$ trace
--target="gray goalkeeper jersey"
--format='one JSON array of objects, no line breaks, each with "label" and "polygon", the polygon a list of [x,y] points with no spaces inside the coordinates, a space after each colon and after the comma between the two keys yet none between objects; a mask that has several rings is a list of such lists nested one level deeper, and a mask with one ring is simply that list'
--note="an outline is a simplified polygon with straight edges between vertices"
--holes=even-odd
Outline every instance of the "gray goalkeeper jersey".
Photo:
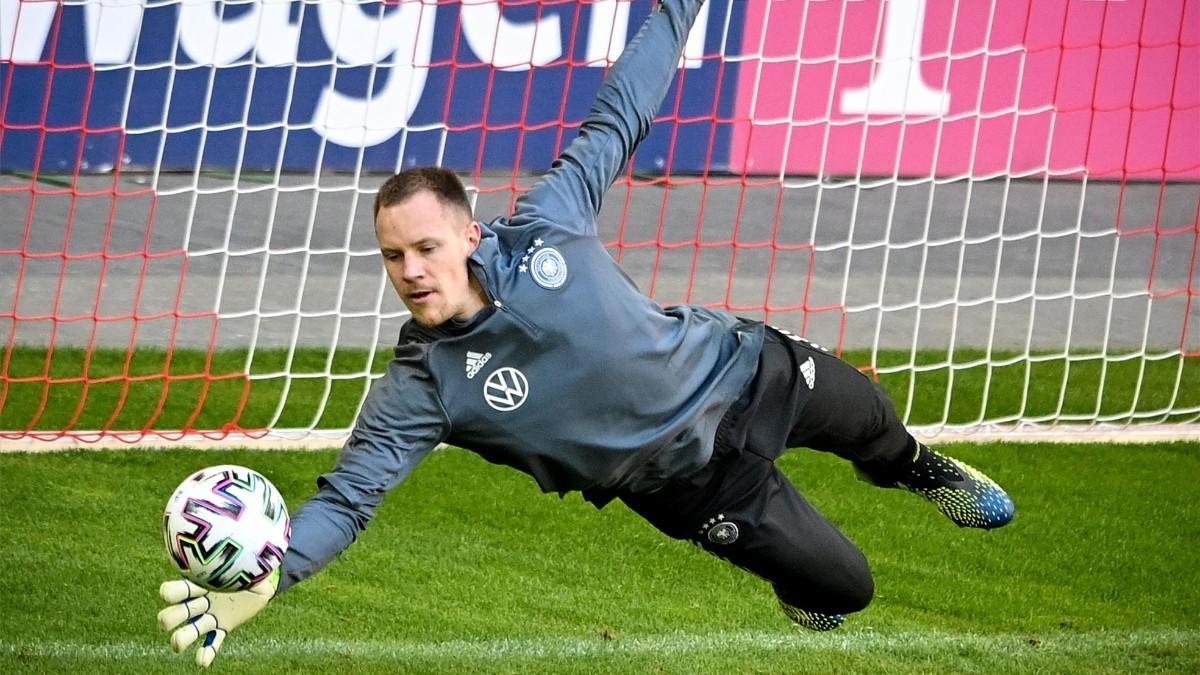
[{"label": "gray goalkeeper jersey", "polygon": [[436,445],[443,442],[472,450],[488,460],[529,473],[544,491],[648,491],[701,468],[711,457],[718,422],[753,377],[762,345],[763,325],[691,305],[663,309],[640,292],[606,252],[596,232],[602,197],[647,132],[673,76],[687,32],[699,9],[698,0],[664,0],[613,67],[577,137],[518,204],[512,216],[483,225],[481,243],[467,264],[492,303],[469,322],[432,328],[406,323],[387,373],[369,392],[352,434],[332,471],[319,478],[319,493],[296,513],[280,588],[285,588],[319,570],[353,541],[382,501]]}]

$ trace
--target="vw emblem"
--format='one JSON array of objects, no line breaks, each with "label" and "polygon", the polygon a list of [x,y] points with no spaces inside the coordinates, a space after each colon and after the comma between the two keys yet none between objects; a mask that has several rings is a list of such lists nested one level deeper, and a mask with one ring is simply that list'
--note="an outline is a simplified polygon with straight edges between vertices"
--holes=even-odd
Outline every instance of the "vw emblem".
[{"label": "vw emblem", "polygon": [[527,379],[519,370],[511,367],[504,367],[495,371],[488,376],[484,384],[484,392],[485,400],[489,406],[498,411],[507,412],[519,408],[525,401],[529,391]]},{"label": "vw emblem", "polygon": [[718,523],[709,529],[707,533],[707,537],[709,541],[715,544],[727,545],[735,542],[738,538],[739,534],[739,530],[736,523],[726,521]]},{"label": "vw emblem", "polygon": [[556,289],[562,286],[567,280],[567,268],[565,260],[561,254],[554,248],[546,247],[535,252],[530,263],[530,270],[533,278],[536,283],[546,289]]}]

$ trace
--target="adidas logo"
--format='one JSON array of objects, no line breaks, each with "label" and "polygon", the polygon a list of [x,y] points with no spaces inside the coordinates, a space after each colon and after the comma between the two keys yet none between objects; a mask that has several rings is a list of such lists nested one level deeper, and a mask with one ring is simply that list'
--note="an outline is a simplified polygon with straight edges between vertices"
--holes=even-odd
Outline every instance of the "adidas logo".
[{"label": "adidas logo", "polygon": [[801,372],[809,389],[813,389],[815,382],[815,363],[811,356],[800,367]]},{"label": "adidas logo", "polygon": [[472,351],[468,351],[466,358],[466,372],[468,380],[474,378],[492,356],[490,352],[482,353]]}]

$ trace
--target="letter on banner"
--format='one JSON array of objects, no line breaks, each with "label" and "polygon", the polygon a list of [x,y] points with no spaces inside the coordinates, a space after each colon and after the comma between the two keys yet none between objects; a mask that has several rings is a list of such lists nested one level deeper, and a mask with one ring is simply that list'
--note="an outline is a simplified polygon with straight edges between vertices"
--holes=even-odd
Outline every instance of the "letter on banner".
[{"label": "letter on banner", "polygon": [[841,112],[847,114],[944,114],[949,111],[950,93],[931,88],[922,81],[920,63],[922,38],[924,30],[925,0],[887,0],[884,20],[882,54],[869,86],[844,90],[840,102]]},{"label": "letter on banner", "polygon": [[112,64],[133,63],[133,47],[141,27],[144,4],[142,0],[101,0],[87,3],[84,7],[89,62],[96,64]]},{"label": "letter on banner", "polygon": [[50,28],[58,8],[56,2],[23,2],[19,0],[0,0],[0,59],[9,60],[15,63],[36,63],[41,61]]},{"label": "letter on banner", "polygon": [[261,8],[257,3],[248,5],[249,9],[235,18],[223,19],[223,3],[217,2],[187,3],[180,4],[179,21],[179,44],[185,54],[197,64],[222,66],[230,64],[245,56],[254,49],[259,32]]},{"label": "letter on banner", "polygon": [[[322,93],[313,117],[313,130],[333,143],[350,147],[363,147],[381,143],[399,132],[406,124],[421,98],[430,61],[437,4],[431,0],[401,0],[399,9],[383,15],[368,17],[353,0],[324,2],[319,5],[319,15],[322,31],[339,61],[354,66],[378,63],[375,92],[362,97],[342,94],[330,84]],[[391,65],[379,63],[389,55],[392,59]]]},{"label": "letter on banner", "polygon": [[610,63],[617,59],[626,46],[630,6],[628,2],[619,2],[615,0],[597,0],[591,7],[591,11],[587,41],[585,59],[590,64],[606,65],[606,61]]},{"label": "letter on banner", "polygon": [[[248,9],[235,18],[225,18],[217,13],[223,11],[221,3],[213,2],[190,3],[186,1],[180,5],[179,45],[192,62],[205,65],[228,65],[244,58],[257,48],[258,62],[269,66],[289,64],[295,61],[300,33],[300,26],[289,23],[290,0],[268,0],[242,5]],[[102,28],[107,31],[107,19]],[[142,0],[132,0],[139,5]]]},{"label": "letter on banner", "polygon": [[462,31],[470,48],[480,60],[506,71],[522,71],[534,66],[547,65],[562,55],[560,23],[558,15],[543,16],[534,22],[515,22],[504,19],[495,0],[463,0],[460,12]]},{"label": "letter on banner", "polygon": [[269,66],[289,65],[298,61],[298,48],[300,37],[300,23],[290,24],[290,10],[291,0],[267,0],[260,4],[262,15],[257,47],[257,55],[259,63]]},{"label": "letter on banner", "polygon": [[[623,51],[627,42],[630,3],[626,0],[597,0],[591,5],[585,57],[588,66],[605,67],[615,61]],[[709,13],[711,4],[706,3],[702,7],[688,37],[680,63],[681,67],[698,68],[702,66]]]}]

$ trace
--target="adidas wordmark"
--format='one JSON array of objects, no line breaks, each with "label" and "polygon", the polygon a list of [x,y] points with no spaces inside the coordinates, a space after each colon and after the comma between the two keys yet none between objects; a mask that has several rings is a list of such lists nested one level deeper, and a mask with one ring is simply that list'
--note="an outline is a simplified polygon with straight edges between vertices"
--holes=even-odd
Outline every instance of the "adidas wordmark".
[{"label": "adidas wordmark", "polygon": [[490,352],[482,353],[471,351],[467,351],[466,364],[465,363],[467,378],[470,379],[474,378],[492,356]]}]

